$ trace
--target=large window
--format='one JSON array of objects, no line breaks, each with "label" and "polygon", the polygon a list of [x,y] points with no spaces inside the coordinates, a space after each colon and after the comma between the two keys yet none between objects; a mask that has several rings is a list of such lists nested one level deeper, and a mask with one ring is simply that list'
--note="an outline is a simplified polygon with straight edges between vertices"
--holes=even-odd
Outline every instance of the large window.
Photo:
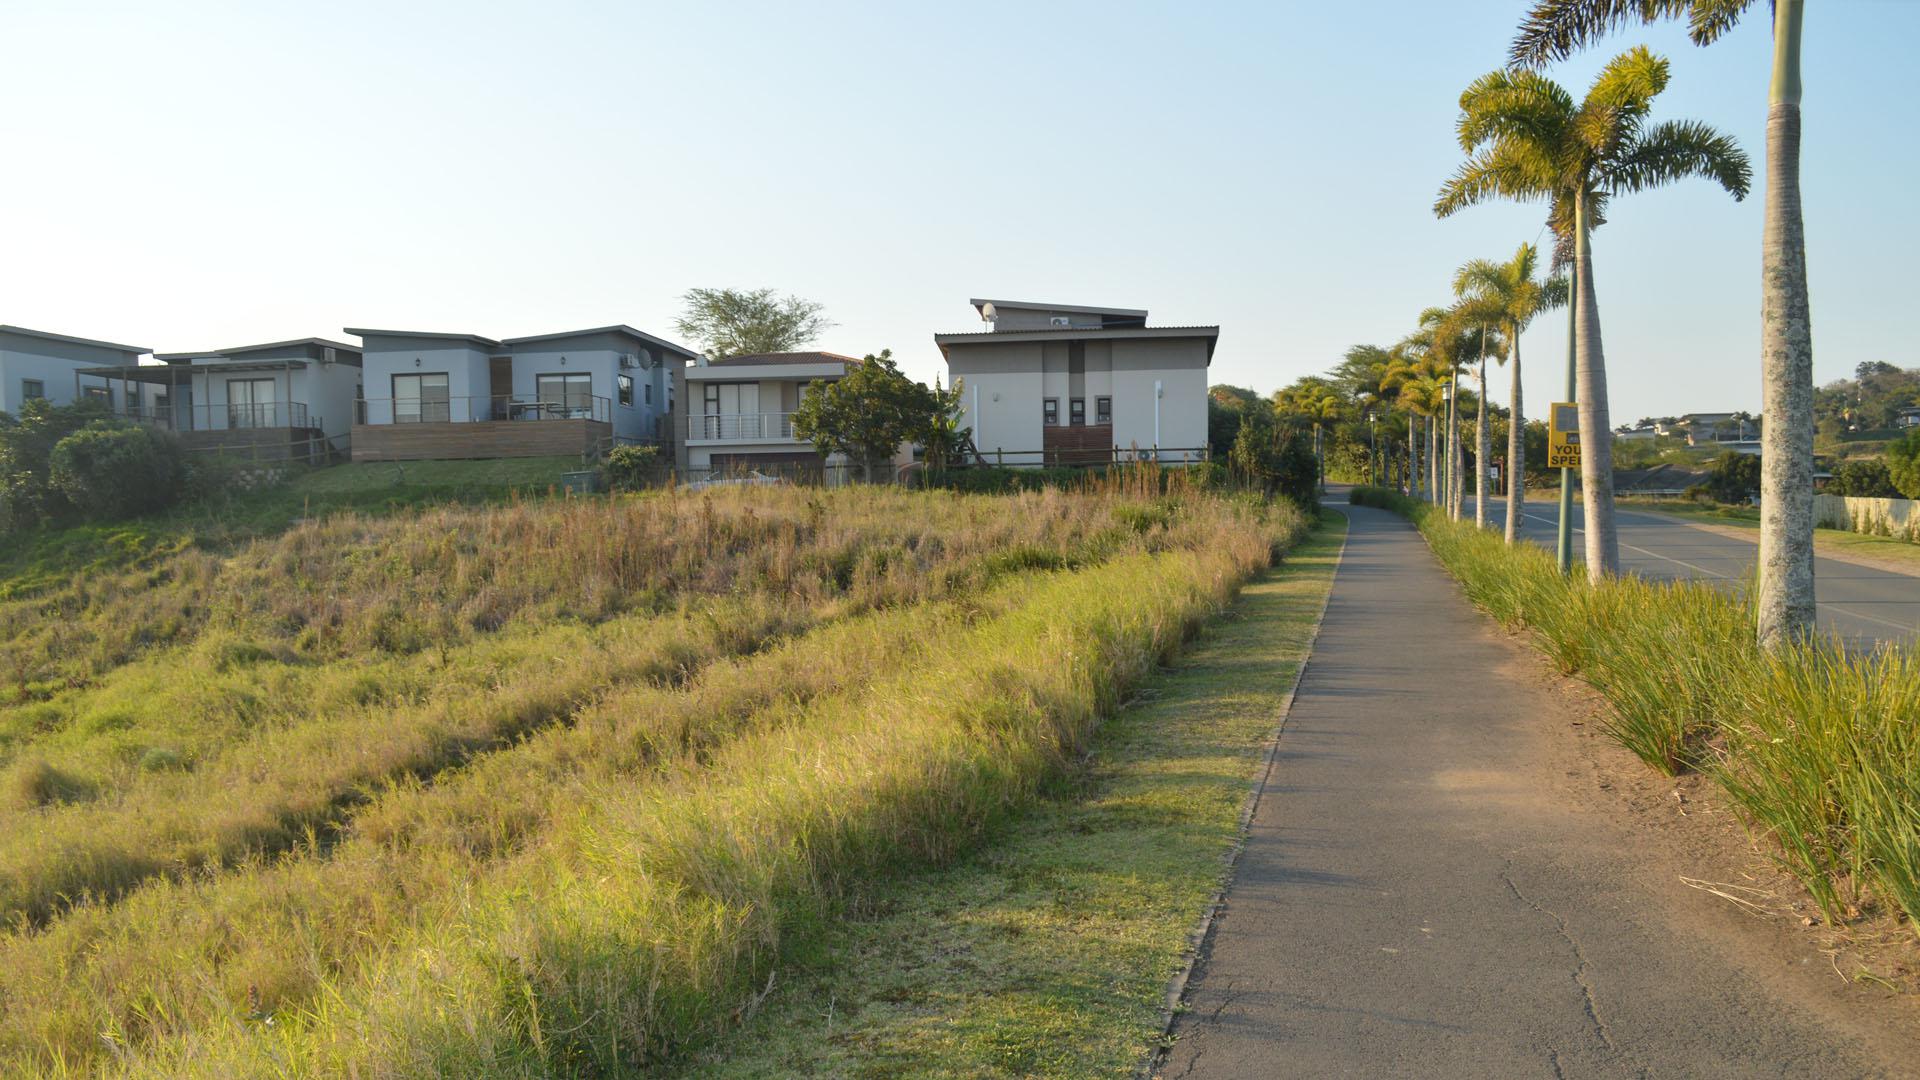
[{"label": "large window", "polygon": [[633,391],[634,385],[632,376],[622,373],[616,377],[618,403],[623,406],[630,407],[634,404],[633,397]]},{"label": "large window", "polygon": [[544,407],[546,415],[574,418],[592,418],[593,411],[592,379],[589,373],[573,374],[543,374],[536,376],[537,397]]},{"label": "large window", "polygon": [[1100,396],[1095,399],[1096,407],[1095,423],[1103,425],[1112,423],[1112,398],[1108,396]]},{"label": "large window", "polygon": [[451,419],[448,375],[444,373],[393,375],[393,422],[398,423],[446,422]]},{"label": "large window", "polygon": [[275,382],[271,379],[228,379],[227,383],[228,423],[229,428],[277,427],[275,415]]},{"label": "large window", "polygon": [[1086,422],[1086,403],[1084,398],[1075,398],[1070,400],[1070,425],[1075,426],[1084,426]]},{"label": "large window", "polygon": [[22,400],[44,399],[46,395],[44,381],[36,379],[22,379]]},{"label": "large window", "polygon": [[1043,402],[1043,421],[1045,426],[1056,426],[1060,423],[1059,408],[1059,398],[1045,398]]}]

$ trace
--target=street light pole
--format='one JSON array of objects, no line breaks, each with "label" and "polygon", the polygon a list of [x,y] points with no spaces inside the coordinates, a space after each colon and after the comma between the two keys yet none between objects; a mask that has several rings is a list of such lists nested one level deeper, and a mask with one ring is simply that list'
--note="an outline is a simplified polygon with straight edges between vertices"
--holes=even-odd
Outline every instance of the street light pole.
[{"label": "street light pole", "polygon": [[[1571,572],[1571,522],[1572,500],[1571,482],[1574,470],[1563,467],[1560,471],[1560,493],[1556,551],[1558,568],[1564,574]],[[1566,401],[1577,402],[1577,382],[1575,340],[1575,313],[1577,305],[1573,298],[1578,296],[1577,288],[1570,293],[1568,305],[1569,317],[1566,381]],[[1548,421],[1550,427],[1556,421],[1550,414]],[[1572,268],[1572,273],[1577,276],[1578,264]]]},{"label": "street light pole", "polygon": [[1376,485],[1375,457],[1377,453],[1377,431],[1375,425],[1375,413],[1369,409],[1367,416],[1369,427],[1369,486]]}]

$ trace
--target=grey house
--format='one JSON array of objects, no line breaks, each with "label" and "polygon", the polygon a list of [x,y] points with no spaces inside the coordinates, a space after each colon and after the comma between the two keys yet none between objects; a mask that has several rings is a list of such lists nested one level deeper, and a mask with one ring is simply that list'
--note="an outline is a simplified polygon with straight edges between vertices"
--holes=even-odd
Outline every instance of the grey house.
[{"label": "grey house", "polygon": [[83,397],[98,400],[110,407],[124,406],[126,389],[97,376],[103,369],[136,364],[140,356],[151,351],[143,346],[126,345],[0,324],[0,412],[17,413],[26,400],[45,399],[61,405],[71,404]]}]

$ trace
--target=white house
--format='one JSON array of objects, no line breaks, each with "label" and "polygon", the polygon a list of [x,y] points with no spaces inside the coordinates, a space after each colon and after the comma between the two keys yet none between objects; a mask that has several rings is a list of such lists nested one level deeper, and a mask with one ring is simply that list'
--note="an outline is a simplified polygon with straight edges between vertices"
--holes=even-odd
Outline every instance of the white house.
[{"label": "white house", "polygon": [[1207,376],[1218,335],[1218,326],[1149,327],[1146,310],[976,299],[970,301],[988,327],[984,332],[935,334],[935,341],[948,363],[950,382],[962,385],[962,422],[986,462],[1010,465],[1079,464],[1152,457],[1164,462],[1196,462],[1207,456]]},{"label": "white house", "polygon": [[791,417],[811,383],[836,381],[847,373],[849,365],[861,363],[856,358],[825,352],[789,352],[748,355],[710,361],[702,357],[684,370],[686,417],[677,464],[683,472],[698,474],[753,469],[765,472],[818,471],[841,462],[824,460],[810,443],[794,434]]},{"label": "white house", "polygon": [[61,405],[71,404],[81,397],[96,398],[115,408],[124,405],[125,390],[101,379],[82,377],[108,367],[133,365],[150,349],[140,346],[125,345],[0,324],[0,411],[16,415],[26,400],[43,398]]},{"label": "white house", "polygon": [[354,460],[533,456],[581,453],[624,442],[671,445],[676,375],[696,353],[623,324],[581,330],[497,340],[470,334],[347,328],[363,342],[363,388],[352,436]]}]

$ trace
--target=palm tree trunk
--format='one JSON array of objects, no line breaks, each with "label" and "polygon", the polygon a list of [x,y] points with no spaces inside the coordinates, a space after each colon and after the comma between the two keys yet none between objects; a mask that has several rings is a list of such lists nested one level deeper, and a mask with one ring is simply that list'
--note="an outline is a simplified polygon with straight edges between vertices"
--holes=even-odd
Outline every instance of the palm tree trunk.
[{"label": "palm tree trunk", "polygon": [[1409,497],[1417,499],[1420,495],[1419,452],[1419,415],[1409,412],[1409,433],[1407,467],[1407,493]]},{"label": "palm tree trunk", "polygon": [[1446,440],[1446,463],[1445,490],[1443,496],[1445,511],[1449,520],[1458,520],[1458,505],[1456,495],[1460,462],[1458,450],[1458,368],[1450,366]]},{"label": "palm tree trunk", "polygon": [[1427,418],[1426,430],[1428,443],[1428,453],[1427,457],[1429,477],[1428,488],[1428,501],[1438,507],[1443,503],[1440,489],[1441,469],[1440,447],[1439,436],[1440,428],[1438,415]]},{"label": "palm tree trunk", "polygon": [[1489,481],[1488,460],[1490,456],[1490,435],[1487,422],[1487,389],[1485,349],[1485,328],[1483,327],[1478,373],[1480,390],[1477,411],[1475,482],[1475,519],[1477,527],[1484,528],[1486,524],[1486,506],[1489,496]]},{"label": "palm tree trunk", "polygon": [[1522,407],[1520,328],[1516,325],[1509,332],[1511,379],[1510,406],[1510,426],[1507,457],[1507,510],[1504,539],[1510,544],[1516,543],[1522,517],[1524,498],[1524,423]]},{"label": "palm tree trunk", "polygon": [[1576,329],[1578,404],[1581,451],[1586,566],[1590,581],[1598,583],[1618,573],[1618,544],[1614,508],[1609,417],[1604,356],[1596,293],[1593,285],[1590,241],[1586,219],[1586,191],[1575,197]]},{"label": "palm tree trunk", "polygon": [[1762,328],[1763,427],[1757,635],[1760,646],[1771,651],[1812,633],[1815,615],[1813,484],[1812,345],[1798,166],[1801,131],[1799,53],[1803,0],[1775,0],[1774,59],[1767,130],[1767,186],[1764,210]]}]

